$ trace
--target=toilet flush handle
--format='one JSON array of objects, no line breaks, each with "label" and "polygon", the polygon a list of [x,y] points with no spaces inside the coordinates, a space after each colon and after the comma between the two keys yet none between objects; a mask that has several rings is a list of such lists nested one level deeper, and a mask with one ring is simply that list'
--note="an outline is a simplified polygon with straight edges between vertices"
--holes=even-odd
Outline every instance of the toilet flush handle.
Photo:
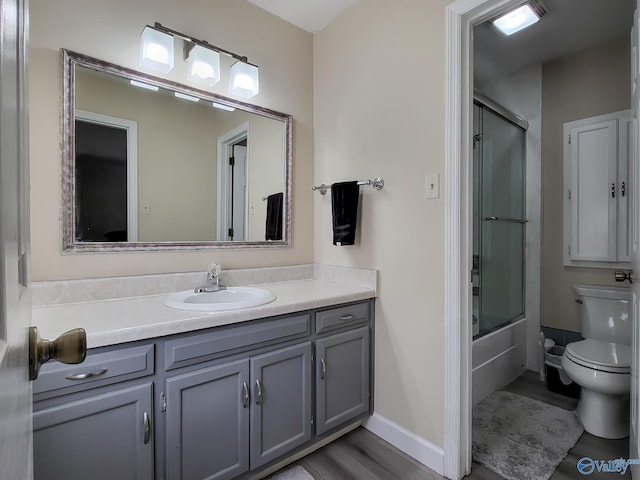
[{"label": "toilet flush handle", "polygon": [[627,280],[631,283],[633,283],[633,270],[629,270],[629,272],[621,271],[615,271],[615,280],[618,282],[622,282],[626,280]]}]

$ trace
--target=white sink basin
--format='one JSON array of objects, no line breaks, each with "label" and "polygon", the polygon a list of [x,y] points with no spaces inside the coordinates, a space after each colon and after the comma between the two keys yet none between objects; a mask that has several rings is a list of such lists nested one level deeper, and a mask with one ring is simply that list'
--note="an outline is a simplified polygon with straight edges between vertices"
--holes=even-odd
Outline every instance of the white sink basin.
[{"label": "white sink basin", "polygon": [[253,307],[266,304],[275,300],[276,296],[266,289],[251,287],[227,287],[226,289],[215,292],[210,292],[196,293],[192,290],[188,290],[172,294],[166,298],[164,305],[175,309],[184,310],[210,312],[230,310]]}]

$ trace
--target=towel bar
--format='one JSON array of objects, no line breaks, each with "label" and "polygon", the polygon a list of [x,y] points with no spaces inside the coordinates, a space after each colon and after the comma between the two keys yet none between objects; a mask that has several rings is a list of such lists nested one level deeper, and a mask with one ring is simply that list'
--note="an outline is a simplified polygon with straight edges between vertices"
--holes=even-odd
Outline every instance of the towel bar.
[{"label": "towel bar", "polygon": [[[358,185],[364,185],[371,186],[377,191],[381,190],[384,186],[384,181],[381,177],[377,177],[373,180],[366,180],[357,182]],[[327,191],[331,189],[331,185],[322,184],[319,186],[312,186],[312,191],[318,190],[322,195],[326,195]]]}]

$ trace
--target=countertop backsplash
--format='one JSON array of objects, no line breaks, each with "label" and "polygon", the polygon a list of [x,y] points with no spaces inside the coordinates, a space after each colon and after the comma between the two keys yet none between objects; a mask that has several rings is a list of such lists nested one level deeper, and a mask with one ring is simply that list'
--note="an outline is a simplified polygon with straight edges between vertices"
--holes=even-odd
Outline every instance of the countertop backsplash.
[{"label": "countertop backsplash", "polygon": [[[195,272],[104,278],[34,282],[31,286],[33,307],[37,307],[153,295],[177,292],[194,288],[206,281],[206,272]],[[304,264],[306,265],[229,270],[223,270],[221,274],[221,283],[227,286],[237,286],[284,282],[309,279],[322,280],[334,283],[345,283],[377,290],[377,270],[317,264]]]}]

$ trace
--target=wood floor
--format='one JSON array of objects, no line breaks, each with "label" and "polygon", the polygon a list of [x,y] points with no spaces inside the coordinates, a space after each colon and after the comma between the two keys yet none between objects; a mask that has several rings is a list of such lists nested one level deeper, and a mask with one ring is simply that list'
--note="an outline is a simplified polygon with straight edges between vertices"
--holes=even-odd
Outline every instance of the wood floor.
[{"label": "wood floor", "polygon": [[[383,440],[362,428],[358,428],[334,442],[298,461],[293,465],[301,465],[317,480],[440,480],[444,478],[414,460]],[[629,457],[629,446],[628,439],[618,440],[606,440],[595,437],[585,432],[574,447],[552,475],[551,480],[585,479],[596,480],[631,479],[629,471],[624,476],[617,473],[600,473],[596,471],[585,477],[577,471],[576,465],[578,460],[584,457],[590,457],[596,460],[625,459]],[[569,410],[575,409],[578,401],[549,391],[533,372],[528,372],[504,389],[511,392],[523,395]],[[471,474],[466,480],[501,480],[501,476],[474,463]]]}]

